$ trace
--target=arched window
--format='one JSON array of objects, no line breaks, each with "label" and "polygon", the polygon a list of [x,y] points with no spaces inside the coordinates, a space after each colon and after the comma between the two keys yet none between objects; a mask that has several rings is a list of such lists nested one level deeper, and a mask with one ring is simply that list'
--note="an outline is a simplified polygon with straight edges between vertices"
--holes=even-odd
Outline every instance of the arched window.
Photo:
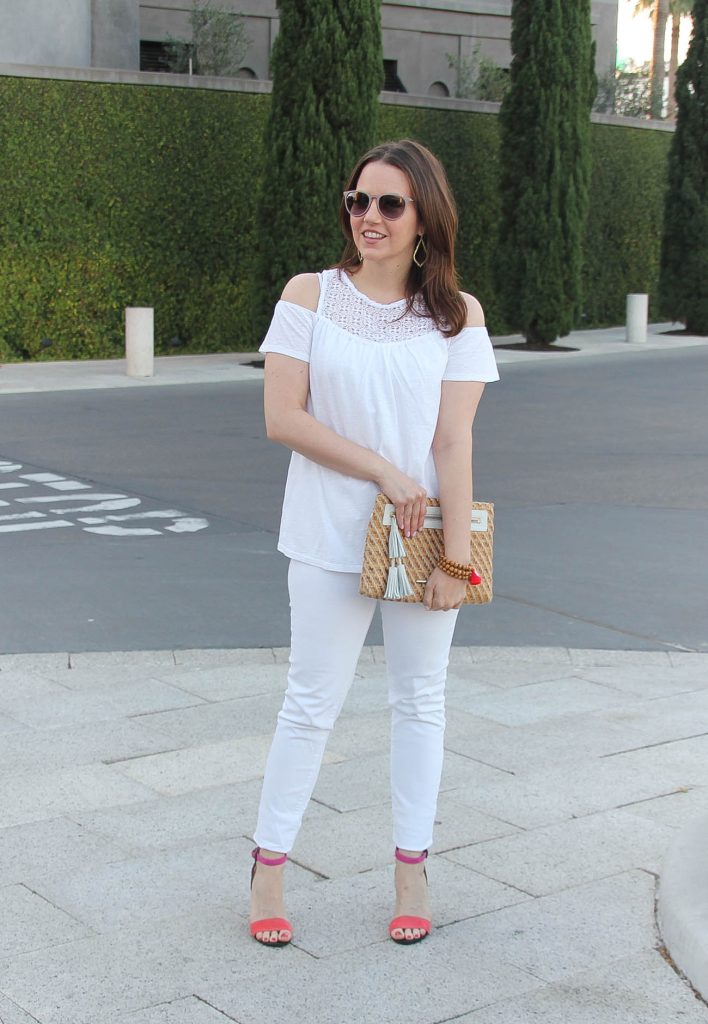
[{"label": "arched window", "polygon": [[256,79],[257,77],[256,73],[250,68],[246,67],[240,67],[235,77],[246,79]]},{"label": "arched window", "polygon": [[428,91],[428,95],[434,96],[449,97],[450,93],[449,89],[442,81],[436,81],[431,84]]}]

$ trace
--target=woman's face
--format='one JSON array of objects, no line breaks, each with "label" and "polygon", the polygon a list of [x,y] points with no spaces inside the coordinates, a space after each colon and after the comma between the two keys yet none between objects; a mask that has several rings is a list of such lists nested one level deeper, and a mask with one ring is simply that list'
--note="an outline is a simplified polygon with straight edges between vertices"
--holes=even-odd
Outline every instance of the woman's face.
[{"label": "woman's face", "polygon": [[[408,267],[411,261],[418,234],[422,233],[417,207],[412,203],[407,203],[404,214],[396,220],[388,220],[379,213],[378,204],[374,199],[365,214],[358,217],[350,215],[350,224],[354,242],[365,261]],[[369,163],[363,168],[356,185],[357,189],[376,196],[392,193],[408,197],[413,195],[408,177],[401,169],[379,161]]]}]

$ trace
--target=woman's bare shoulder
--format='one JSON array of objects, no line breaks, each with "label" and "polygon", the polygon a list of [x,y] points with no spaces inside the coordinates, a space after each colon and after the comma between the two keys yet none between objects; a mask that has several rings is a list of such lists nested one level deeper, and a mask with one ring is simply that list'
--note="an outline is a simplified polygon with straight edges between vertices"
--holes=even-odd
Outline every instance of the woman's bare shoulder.
[{"label": "woman's bare shoulder", "polygon": [[466,326],[485,326],[485,316],[481,305],[477,299],[470,294],[461,291],[461,295],[467,308],[467,315]]},{"label": "woman's bare shoulder", "polygon": [[281,295],[282,300],[304,307],[312,311],[316,311],[319,299],[320,289],[318,275],[314,273],[304,273],[295,276],[288,281]]}]

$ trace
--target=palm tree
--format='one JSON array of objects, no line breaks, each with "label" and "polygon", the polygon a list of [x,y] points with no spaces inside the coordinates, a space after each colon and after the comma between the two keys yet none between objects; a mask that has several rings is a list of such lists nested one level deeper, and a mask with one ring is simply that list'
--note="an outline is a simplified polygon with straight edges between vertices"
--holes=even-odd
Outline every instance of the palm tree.
[{"label": "palm tree", "polygon": [[678,54],[681,19],[685,16],[691,16],[693,0],[670,0],[670,10],[672,22],[671,51],[669,68],[668,101],[667,118],[675,121],[676,113],[676,103],[675,90],[676,74],[678,66]]},{"label": "palm tree", "polygon": [[663,107],[663,95],[665,71],[664,52],[667,23],[670,15],[672,22],[672,41],[669,71],[668,104],[667,117],[671,119],[675,118],[675,79],[678,62],[678,48],[681,17],[691,14],[692,0],[635,0],[635,14],[647,10],[651,11],[654,29],[653,52],[651,71],[651,89],[650,110],[652,117],[661,118]]}]

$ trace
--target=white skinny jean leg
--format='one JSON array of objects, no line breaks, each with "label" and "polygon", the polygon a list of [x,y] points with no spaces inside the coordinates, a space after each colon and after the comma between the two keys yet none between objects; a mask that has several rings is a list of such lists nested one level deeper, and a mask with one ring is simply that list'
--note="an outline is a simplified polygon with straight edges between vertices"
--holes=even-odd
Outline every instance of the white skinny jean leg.
[{"label": "white skinny jean leg", "polygon": [[414,851],[427,849],[432,845],[435,816],[443,762],[445,721],[444,694],[450,647],[459,611],[429,611],[420,604],[402,604],[382,601],[382,615],[391,712],[391,778],[394,842],[400,848]]},{"label": "white skinny jean leg", "polygon": [[317,779],[326,743],[353,680],[358,659],[377,603],[358,594],[359,574],[330,571],[292,560],[288,572],[291,614],[291,650],[287,689],[267,761],[258,817],[254,838],[257,845],[273,851],[288,853],[292,847]]}]

